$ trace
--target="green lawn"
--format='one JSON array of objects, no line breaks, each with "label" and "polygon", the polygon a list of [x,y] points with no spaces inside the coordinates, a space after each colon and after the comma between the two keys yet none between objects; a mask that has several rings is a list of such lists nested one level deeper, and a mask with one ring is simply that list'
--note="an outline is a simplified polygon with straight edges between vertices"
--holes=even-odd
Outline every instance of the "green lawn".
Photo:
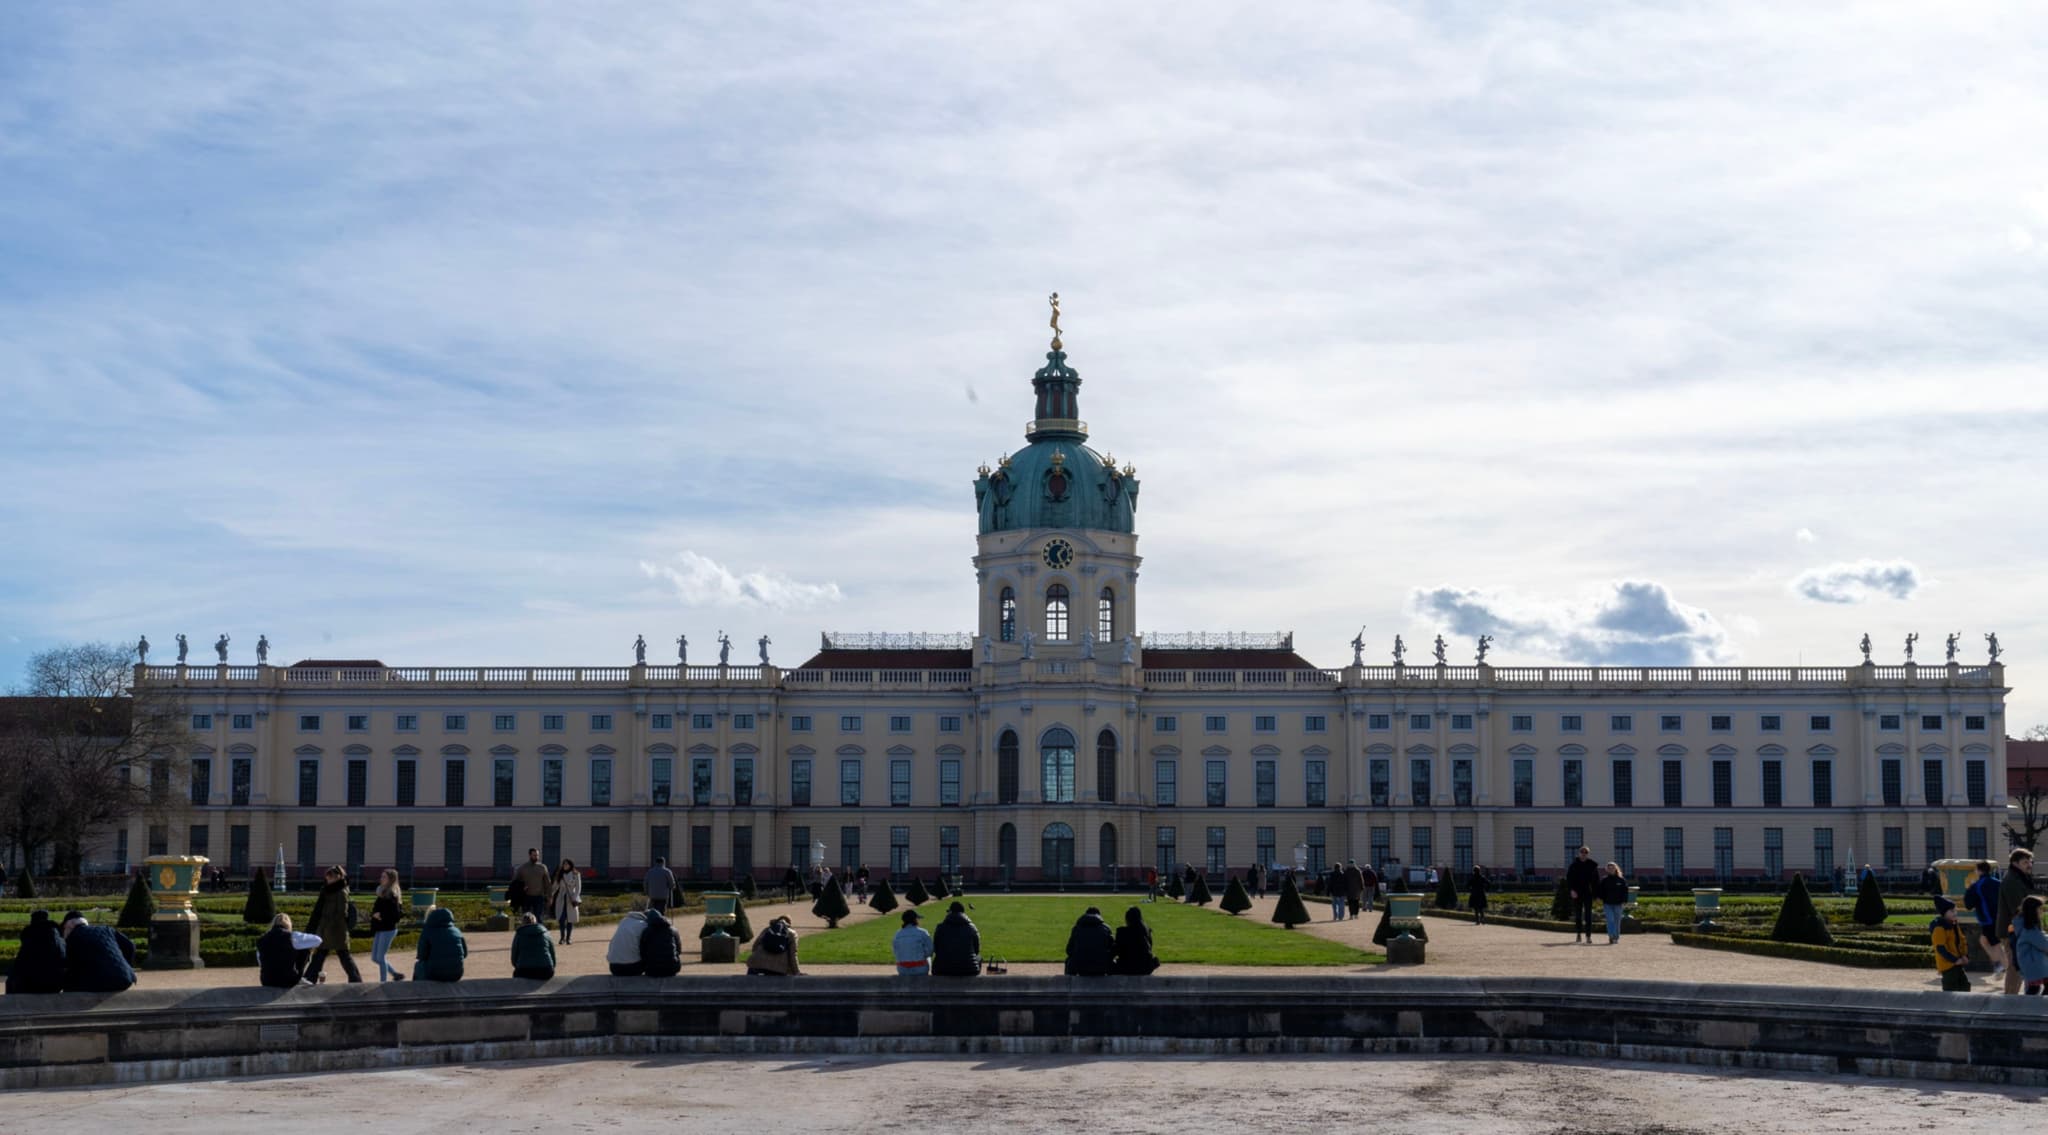
[{"label": "green lawn", "polygon": [[[1153,931],[1155,950],[1165,964],[1305,966],[1376,964],[1385,958],[1308,934],[1244,916],[1232,917],[1213,908],[1161,902],[1138,906]],[[994,896],[973,898],[969,915],[980,930],[983,957],[1015,962],[1063,962],[1066,940],[1075,920],[1092,904],[1101,907],[1112,927],[1122,925],[1125,909],[1135,901],[1127,898]],[[889,940],[901,927],[899,911],[835,931],[812,932],[803,938],[800,957],[805,964],[886,963],[891,959]],[[948,904],[940,901],[919,907],[927,930],[935,929]]]}]

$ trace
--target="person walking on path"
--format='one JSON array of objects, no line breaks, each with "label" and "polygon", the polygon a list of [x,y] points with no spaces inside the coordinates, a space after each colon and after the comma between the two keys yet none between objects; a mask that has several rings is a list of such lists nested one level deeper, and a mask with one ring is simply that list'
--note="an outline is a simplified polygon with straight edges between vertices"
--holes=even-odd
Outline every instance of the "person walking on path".
[{"label": "person walking on path", "polygon": [[791,865],[785,872],[782,884],[785,902],[794,902],[798,894],[803,888],[803,881],[801,873],[795,865]]},{"label": "person walking on path", "polygon": [[1353,859],[1345,869],[1346,896],[1349,904],[1349,918],[1355,920],[1359,917],[1364,899],[1364,880],[1363,873],[1357,861]]},{"label": "person walking on path", "polygon": [[666,913],[675,887],[675,876],[669,868],[665,857],[658,857],[645,876],[644,883],[648,910]]},{"label": "person walking on path", "polygon": [[1148,977],[1162,964],[1154,952],[1152,933],[1137,906],[1127,908],[1124,925],[1115,931],[1113,968],[1116,974]]},{"label": "person walking on path", "polygon": [[314,952],[308,965],[308,976],[316,984],[324,980],[324,965],[329,953],[335,954],[349,983],[361,983],[362,977],[351,952],[349,911],[352,905],[345,872],[339,866],[331,866],[325,870],[323,885],[308,920],[308,932],[319,936],[323,943]]},{"label": "person walking on path", "polygon": [[1115,935],[1104,921],[1098,908],[1091,906],[1079,918],[1070,933],[1065,956],[1065,974],[1079,976],[1106,976],[1114,972],[1115,950]]},{"label": "person walking on path", "polygon": [[556,958],[553,941],[545,925],[531,914],[523,915],[520,926],[514,934],[510,950],[510,959],[513,965],[513,977],[517,978],[544,981],[550,980],[555,974]]},{"label": "person walking on path", "polygon": [[914,908],[905,910],[901,915],[902,927],[892,938],[891,947],[897,975],[901,977],[921,978],[930,976],[930,963],[934,953],[934,944],[931,935],[919,926],[920,916]]},{"label": "person walking on path", "polygon": [[1330,900],[1333,921],[1342,921],[1346,919],[1346,903],[1349,886],[1341,861],[1328,872],[1324,879],[1325,890]]},{"label": "person walking on path", "polygon": [[2016,848],[2010,853],[2008,868],[1999,884],[1996,923],[2000,936],[2008,942],[2007,966],[2004,983],[2004,993],[2015,996],[2021,992],[2022,978],[2011,951],[2009,936],[2023,901],[2037,890],[2031,871],[2034,856],[2026,848]]},{"label": "person walking on path", "polygon": [[1360,867],[1363,884],[1363,895],[1364,913],[1373,913],[1376,896],[1382,882],[1381,877],[1371,864],[1365,864]]},{"label": "person walking on path", "polygon": [[645,976],[664,978],[677,976],[681,968],[681,941],[678,931],[662,912],[651,910],[645,913],[645,925],[640,935],[639,958]]},{"label": "person walking on path", "polygon": [[859,902],[864,904],[867,900],[869,892],[870,870],[864,862],[859,867],[855,875],[855,893]]},{"label": "person walking on path", "polygon": [[1931,942],[1943,990],[1953,992],[1969,992],[1971,987],[1966,970],[1968,949],[1962,929],[1955,918],[1956,904],[1944,896],[1936,896],[1935,901],[1936,915],[1930,924]]},{"label": "person walking on path", "polygon": [[2023,990],[2026,995],[2043,995],[2048,989],[2048,932],[2044,932],[2043,911],[2048,901],[2035,894],[2022,900],[2013,933],[2010,937],[2013,955],[2013,966],[2020,971],[2024,983]]},{"label": "person walking on path", "polygon": [[609,971],[614,976],[642,976],[645,970],[641,957],[641,937],[646,928],[648,912],[634,911],[626,913],[617,925],[608,945],[606,955]]},{"label": "person walking on path", "polygon": [[1593,861],[1589,847],[1581,846],[1577,851],[1576,857],[1566,870],[1565,880],[1573,912],[1575,940],[1591,944],[1592,938],[1595,891],[1600,881],[1600,868]]},{"label": "person walking on path", "polygon": [[537,921],[546,916],[550,894],[550,878],[548,870],[542,862],[538,848],[529,848],[527,861],[519,866],[513,879],[522,887],[522,907],[514,912],[515,916],[519,913],[532,914]]},{"label": "person walking on path", "polygon": [[402,892],[397,871],[387,868],[381,874],[369,918],[370,929],[373,935],[371,959],[378,970],[380,982],[404,980],[403,972],[389,963],[388,952],[396,936],[402,916],[401,898]]},{"label": "person walking on path", "polygon": [[30,919],[21,932],[19,949],[5,982],[6,995],[35,994],[55,994],[63,991],[66,968],[65,942],[58,925],[44,908],[32,912]]},{"label": "person walking on path", "polygon": [[763,976],[802,976],[798,956],[799,937],[793,928],[789,916],[779,915],[769,922],[755,939],[747,959],[747,974]]},{"label": "person walking on path", "polygon": [[954,900],[934,933],[933,975],[941,977],[977,977],[981,972],[979,929],[968,917],[963,903]]},{"label": "person walking on path", "polygon": [[570,945],[576,924],[580,921],[580,908],[582,885],[582,876],[572,860],[565,858],[561,862],[553,883],[552,913],[559,932],[561,945]]},{"label": "person walking on path", "polygon": [[1489,894],[1492,881],[1482,866],[1474,866],[1468,881],[1468,902],[1474,916],[1474,925],[1484,924],[1489,900]]},{"label": "person walking on path", "polygon": [[417,981],[458,982],[464,974],[467,944],[449,909],[437,906],[428,913],[416,947],[416,962],[413,976]]},{"label": "person walking on path", "polygon": [[1619,865],[1610,861],[1605,867],[1605,875],[1596,883],[1596,893],[1603,906],[1609,945],[1619,943],[1623,916],[1629,896],[1628,886]]},{"label": "person walking on path", "polygon": [[1997,922],[1999,881],[1989,860],[1980,860],[1976,865],[1976,878],[1965,888],[1963,906],[1974,914],[1985,950],[1993,963],[1992,976],[1999,977],[2007,968],[2006,951],[2003,944],[2007,936],[2000,932]]}]

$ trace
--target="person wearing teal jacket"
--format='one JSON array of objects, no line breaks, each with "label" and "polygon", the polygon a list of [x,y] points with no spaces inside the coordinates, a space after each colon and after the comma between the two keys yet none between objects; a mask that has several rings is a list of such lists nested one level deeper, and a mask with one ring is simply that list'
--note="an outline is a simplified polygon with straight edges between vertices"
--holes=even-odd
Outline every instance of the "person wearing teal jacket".
[{"label": "person wearing teal jacket", "polygon": [[554,944],[547,929],[531,914],[526,914],[514,935],[510,950],[514,977],[544,981],[549,980],[554,976],[556,964]]},{"label": "person wearing teal jacket", "polygon": [[415,980],[454,982],[462,979],[467,951],[466,942],[460,930],[456,927],[452,913],[447,908],[435,907],[428,915],[421,933],[416,953]]}]

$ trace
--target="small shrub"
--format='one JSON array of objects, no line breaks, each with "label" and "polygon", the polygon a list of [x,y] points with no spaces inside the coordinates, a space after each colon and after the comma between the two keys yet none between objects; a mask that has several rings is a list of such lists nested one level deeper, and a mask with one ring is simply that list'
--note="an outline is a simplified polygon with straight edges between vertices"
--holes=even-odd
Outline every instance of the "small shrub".
[{"label": "small shrub", "polygon": [[1288,875],[1283,880],[1278,902],[1270,921],[1284,925],[1285,929],[1291,930],[1297,925],[1310,923],[1311,919],[1292,876]]},{"label": "small shrub", "polygon": [[1561,875],[1557,882],[1550,908],[1550,918],[1554,921],[1570,923],[1574,915],[1568,882]]},{"label": "small shrub", "polygon": [[867,904],[878,913],[886,914],[897,908],[900,904],[888,881],[884,878],[874,890]]},{"label": "small shrub", "polygon": [[758,899],[758,887],[753,875],[749,873],[743,876],[739,888],[739,892],[744,899]]},{"label": "small shrub", "polygon": [[1206,905],[1213,900],[1213,896],[1206,884],[1205,879],[1198,875],[1186,897],[1187,903],[1193,905]]},{"label": "small shrub", "polygon": [[951,896],[943,874],[935,877],[933,884],[928,888],[931,898],[938,900],[942,900]]},{"label": "small shrub", "polygon": [[155,906],[155,902],[145,878],[139,874],[133,879],[126,900],[118,916],[116,926],[125,929],[148,929]]},{"label": "small shrub", "polygon": [[1769,937],[1775,941],[1799,943],[1818,946],[1831,946],[1834,941],[1824,918],[1814,906],[1803,877],[1796,874]]},{"label": "small shrub", "polygon": [[1853,910],[1852,919],[1863,926],[1875,926],[1883,924],[1889,915],[1886,903],[1877,879],[1874,874],[1862,882]]},{"label": "small shrub", "polygon": [[[907,901],[913,906],[920,906],[932,899],[921,880],[913,878],[905,894]],[[883,885],[887,885],[886,880]]]},{"label": "small shrub", "polygon": [[252,872],[249,883],[249,893],[242,912],[242,918],[245,923],[268,927],[275,917],[274,897],[270,888],[265,868],[259,865]]},{"label": "small shrub", "polygon": [[25,866],[18,874],[15,880],[15,894],[18,899],[34,899],[38,897],[31,871]]},{"label": "small shrub", "polygon": [[1166,890],[1167,896],[1177,901],[1183,899],[1186,893],[1183,887],[1180,875],[1176,873],[1171,877]]},{"label": "small shrub", "polygon": [[849,916],[850,910],[836,878],[826,884],[811,911],[812,915],[827,920],[828,928],[836,929],[839,921]]},{"label": "small shrub", "polygon": [[1454,879],[1454,872],[1445,869],[1440,875],[1440,880],[1434,899],[1436,907],[1446,910],[1457,910],[1460,902]]},{"label": "small shrub", "polygon": [[1232,876],[1219,905],[1220,909],[1234,916],[1242,913],[1252,907],[1252,901],[1242,881],[1237,876]]}]

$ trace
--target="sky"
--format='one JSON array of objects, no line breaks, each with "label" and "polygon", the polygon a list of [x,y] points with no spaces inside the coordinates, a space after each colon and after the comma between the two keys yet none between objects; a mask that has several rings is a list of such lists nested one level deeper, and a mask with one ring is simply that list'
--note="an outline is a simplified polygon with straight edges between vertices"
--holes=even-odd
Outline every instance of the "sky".
[{"label": "sky", "polygon": [[1868,632],[1880,662],[1939,659],[1948,633],[1974,663],[1994,630],[2008,653],[2009,732],[2048,720],[2043,428],[2048,428],[2048,10],[2029,4],[1281,5],[294,5],[159,2],[7,7],[0,36],[0,685],[56,643],[190,637],[197,660],[226,632],[234,659],[367,658],[399,665],[624,665],[639,633],[662,659],[685,632],[700,662],[720,632],[793,666],[829,631],[972,629],[975,467],[1020,447],[1055,290],[1094,445],[1138,466],[1141,630],[1289,631],[1310,660],[1340,666],[1363,625],[1369,662],[1444,633],[1458,662],[1487,633],[1495,664],[1852,665]]}]

